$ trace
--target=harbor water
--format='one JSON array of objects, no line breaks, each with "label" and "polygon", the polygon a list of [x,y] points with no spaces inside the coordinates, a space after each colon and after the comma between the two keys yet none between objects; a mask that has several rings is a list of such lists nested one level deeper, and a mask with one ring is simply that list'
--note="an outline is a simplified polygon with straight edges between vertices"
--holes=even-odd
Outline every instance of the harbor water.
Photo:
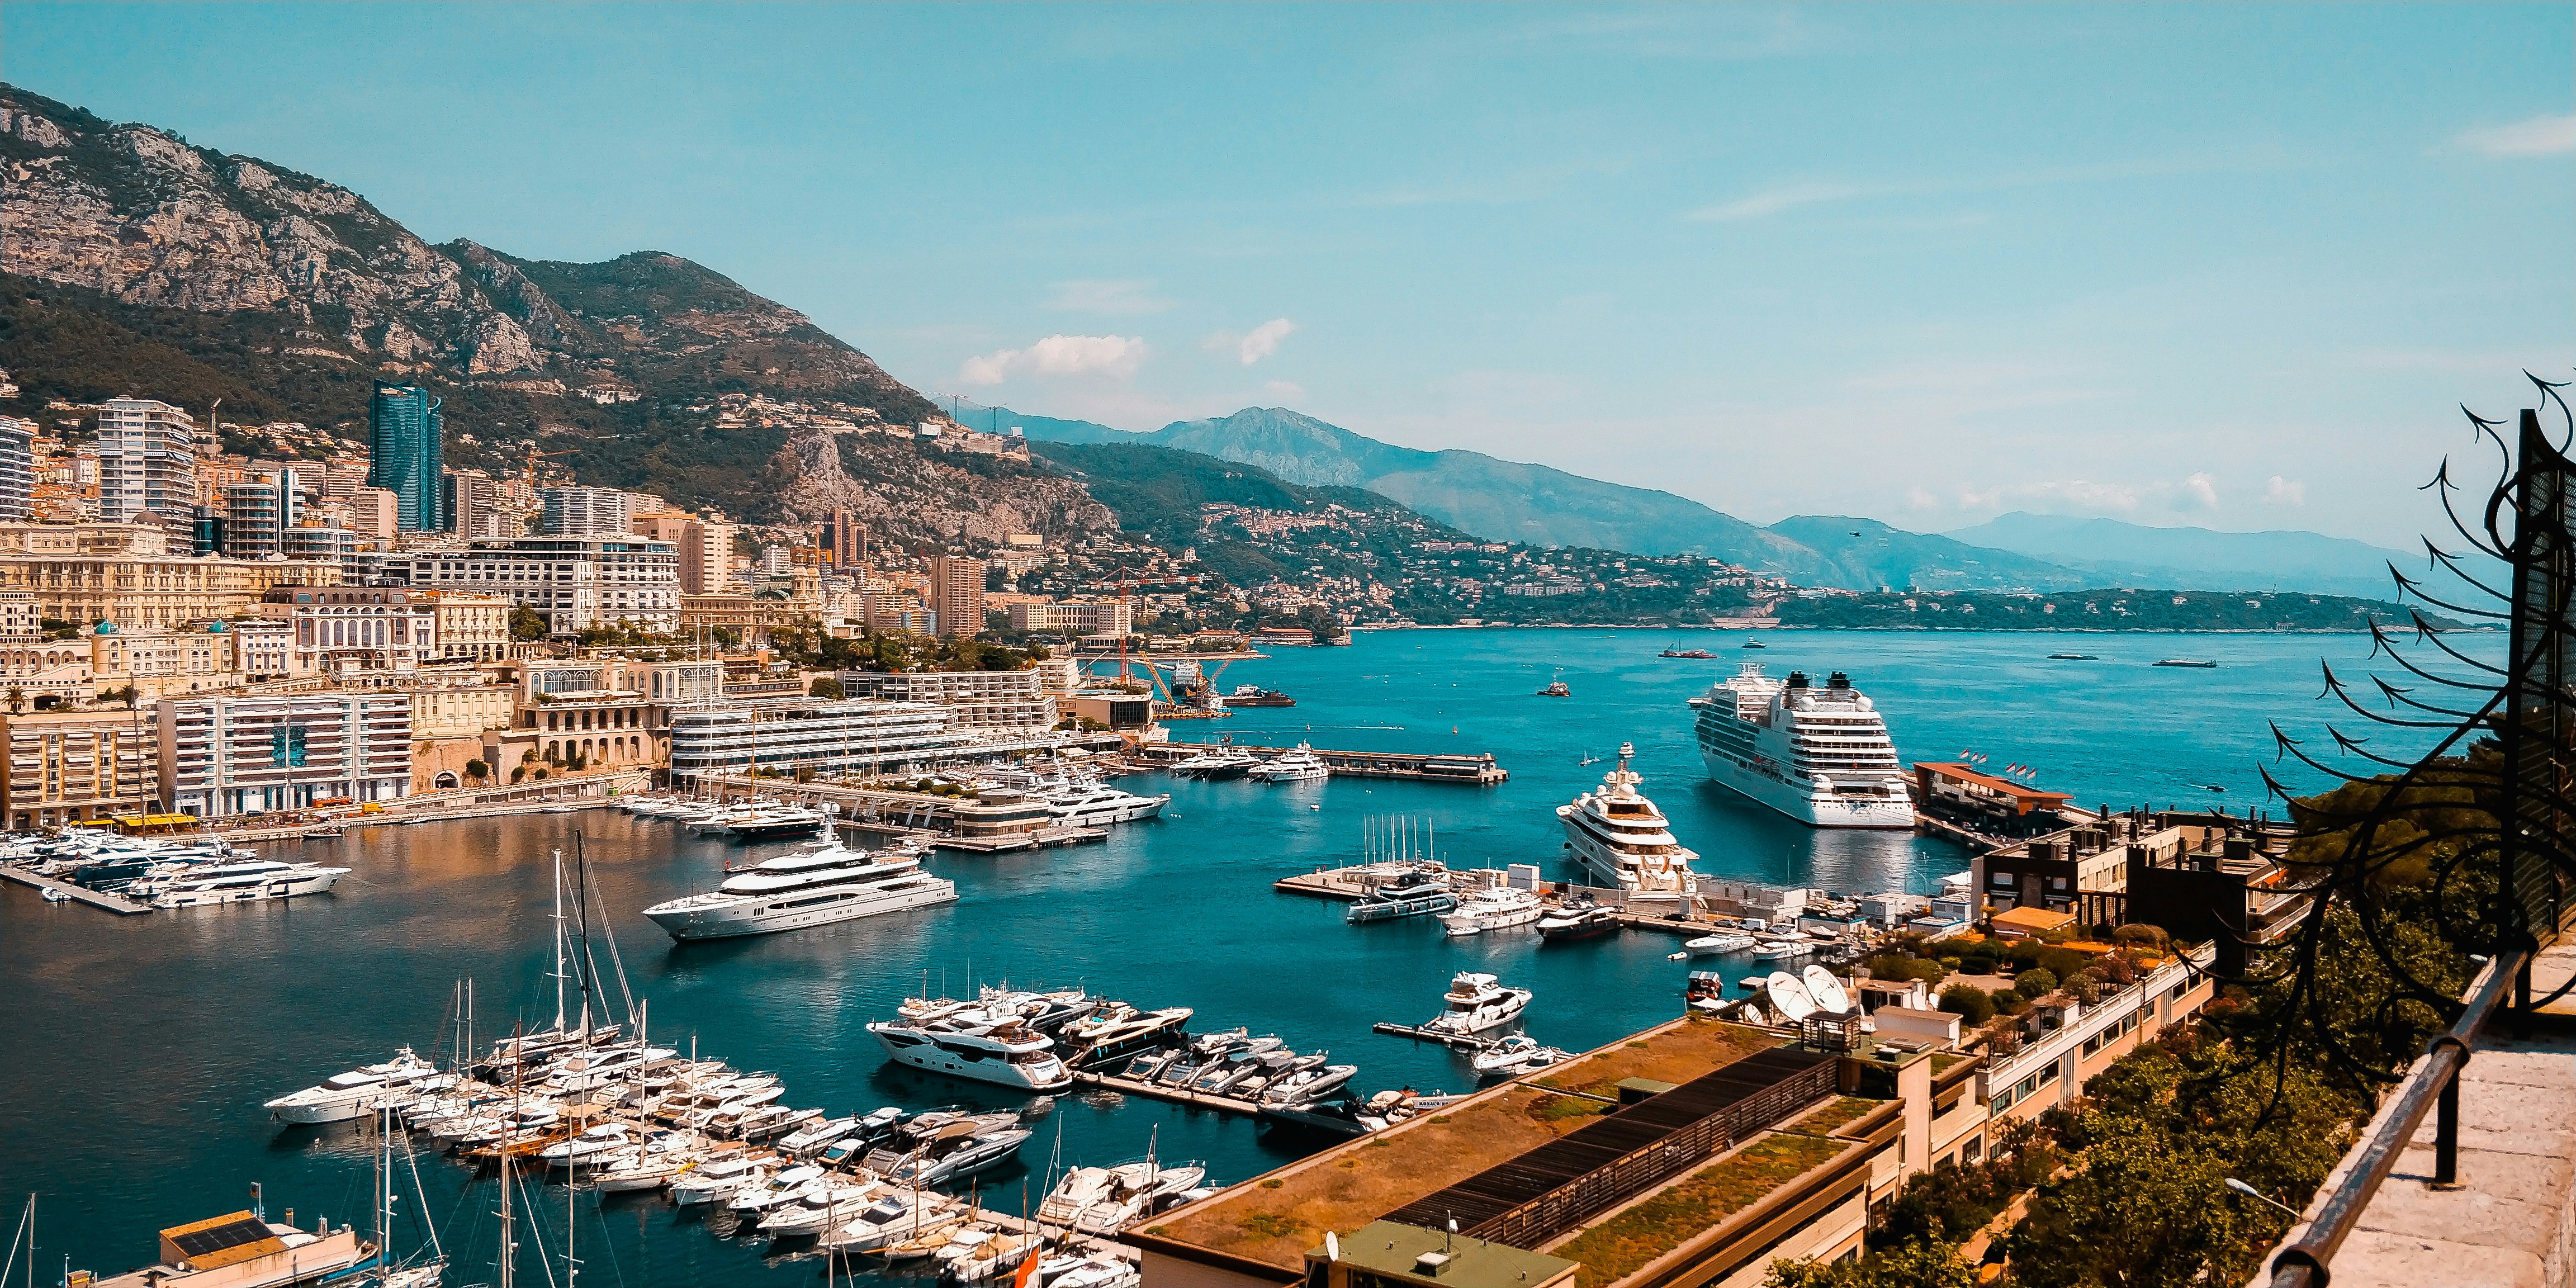
[{"label": "harbor water", "polygon": [[[40,1270],[121,1271],[152,1260],[154,1229],[246,1207],[258,1181],[271,1216],[365,1222],[372,1145],[356,1126],[278,1129],[259,1102],[408,1045],[444,1060],[454,982],[475,981],[477,1042],[554,1021],[552,854],[580,846],[655,1041],[782,1075],[789,1104],[849,1113],[882,1105],[1028,1107],[1027,1097],[891,1065],[862,1026],[914,991],[969,992],[978,982],[1084,987],[1146,1007],[1192,1006],[1194,1030],[1245,1025],[1362,1067],[1352,1089],[1471,1087],[1462,1056],[1369,1031],[1373,1022],[1428,1019],[1450,974],[1476,968],[1537,991],[1525,1028],[1547,1044],[1587,1048],[1679,1013],[1686,964],[1666,960],[1676,941],[1653,933],[1545,947],[1527,930],[1448,941],[1428,919],[1349,928],[1338,906],[1271,891],[1279,876],[1358,860],[1364,818],[1409,815],[1457,867],[1534,861],[1565,877],[1553,808],[1600,778],[1622,740],[1704,872],[1851,891],[1927,887],[1968,860],[1955,846],[1903,834],[1814,833],[1704,783],[1683,701],[1750,658],[1778,673],[1844,671],[1877,701],[1905,760],[1984,754],[1990,767],[2025,762],[2081,802],[2242,809],[2265,804],[2256,765],[2274,756],[2267,718],[2326,746],[2318,661],[2358,675],[2369,645],[2361,636],[2060,636],[1780,632],[1746,652],[1742,634],[1559,630],[1389,632],[1233,665],[1219,680],[1286,690],[1299,704],[1176,726],[1180,739],[1415,751],[1492,751],[1513,777],[1491,788],[1347,779],[1288,787],[1128,777],[1120,786],[1175,796],[1165,819],[1114,828],[1107,843],[1027,854],[932,859],[962,895],[956,904],[798,933],[675,947],[638,910],[716,884],[723,862],[764,855],[609,811],[355,829],[344,839],[285,847],[355,868],[333,896],[124,918],[0,886],[0,1194],[37,1193]],[[577,1218],[582,1278],[604,1285],[806,1283],[823,1277],[822,1261],[719,1235],[655,1196],[571,1196],[555,1185],[535,1194],[542,1233],[522,1245],[524,1283]],[[1144,1154],[1207,1161],[1213,1180],[1238,1181],[1316,1145],[1209,1112],[1078,1091],[1044,1103],[1020,1163],[982,1178],[984,1201],[1015,1213],[1050,1163],[1111,1163]],[[449,1285],[493,1280],[495,1187],[442,1157],[421,1158],[426,1207],[455,1261]],[[417,1240],[417,1199],[406,1199],[398,1249]],[[1714,661],[1657,658],[1674,645],[1720,653]],[[2154,668],[2174,655],[2218,661],[2216,669]],[[1534,696],[1560,678],[1572,697]]]}]

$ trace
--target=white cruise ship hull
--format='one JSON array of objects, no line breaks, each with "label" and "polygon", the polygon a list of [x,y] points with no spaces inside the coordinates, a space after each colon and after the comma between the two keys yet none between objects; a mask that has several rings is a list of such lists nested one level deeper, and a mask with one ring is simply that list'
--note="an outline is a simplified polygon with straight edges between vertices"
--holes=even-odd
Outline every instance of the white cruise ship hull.
[{"label": "white cruise ship hull", "polygon": [[1703,758],[1711,781],[1808,825],[1823,828],[1912,829],[1917,821],[1909,799],[1891,799],[1884,796],[1849,796],[1819,793],[1757,770],[1718,751],[1703,749]]},{"label": "white cruise ship hull", "polygon": [[769,896],[746,896],[697,903],[689,899],[648,910],[646,915],[679,941],[755,935],[795,930],[956,901],[958,897],[953,881],[925,876],[918,880],[853,890],[810,889]]}]

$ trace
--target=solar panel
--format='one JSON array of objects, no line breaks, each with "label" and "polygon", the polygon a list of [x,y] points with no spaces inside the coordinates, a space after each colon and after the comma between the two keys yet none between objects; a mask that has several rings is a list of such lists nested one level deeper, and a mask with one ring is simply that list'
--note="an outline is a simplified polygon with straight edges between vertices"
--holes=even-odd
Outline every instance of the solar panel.
[{"label": "solar panel", "polygon": [[[1691,1133],[1675,1167],[1730,1147],[1738,1131],[1768,1125],[1834,1090],[1830,1054],[1775,1046],[1610,1115],[1387,1214],[1383,1220],[1440,1230],[1452,1219],[1470,1236],[1534,1247],[1669,1174],[1668,1168],[1630,1169],[1616,1177],[1608,1171],[1612,1165],[1683,1133]],[[1561,1190],[1570,1193],[1570,1202],[1550,1205],[1547,1219],[1527,1214],[1488,1230],[1487,1225]],[[1737,1113],[1741,1107],[1762,1121],[1706,1123]],[[1572,1193],[1599,1174],[1589,1193]],[[1765,1096],[1777,1088],[1798,1094]]]},{"label": "solar panel", "polygon": [[276,1238],[266,1223],[254,1217],[243,1217],[223,1224],[171,1235],[171,1241],[187,1260],[195,1261],[213,1252]]}]

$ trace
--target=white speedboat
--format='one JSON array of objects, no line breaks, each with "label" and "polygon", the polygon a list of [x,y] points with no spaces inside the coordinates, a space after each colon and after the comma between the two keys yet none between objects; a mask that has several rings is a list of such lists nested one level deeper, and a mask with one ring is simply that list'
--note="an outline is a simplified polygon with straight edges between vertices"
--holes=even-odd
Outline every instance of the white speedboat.
[{"label": "white speedboat", "polygon": [[1766,677],[1760,664],[1745,664],[1739,674],[1692,699],[1696,736],[1710,779],[1759,803],[1816,827],[1911,828],[1916,820],[1908,783],[1880,712],[1841,672],[1832,672],[1822,690],[1813,686],[1804,672],[1792,672],[1784,683]]},{"label": "white speedboat", "polygon": [[674,1202],[682,1206],[710,1203],[723,1198],[742,1185],[765,1179],[771,1166],[777,1161],[774,1155],[739,1153],[721,1156],[699,1163],[672,1181],[672,1197]]},{"label": "white speedboat", "polygon": [[1544,910],[1540,897],[1534,892],[1503,886],[1474,890],[1461,897],[1453,910],[1439,915],[1438,919],[1450,935],[1461,936],[1525,925],[1538,921]]},{"label": "white speedboat", "polygon": [[1301,741],[1295,748],[1254,766],[1249,772],[1251,777],[1272,783],[1322,781],[1330,777],[1330,767],[1314,754],[1310,744]]},{"label": "white speedboat", "polygon": [[1354,1064],[1315,1065],[1272,1080],[1260,1091],[1259,1103],[1273,1107],[1292,1107],[1311,1104],[1346,1085],[1359,1070]]},{"label": "white speedboat", "polygon": [[1525,1035],[1515,1034],[1504,1037],[1476,1055],[1471,1064],[1480,1076],[1495,1077],[1514,1076],[1555,1065],[1571,1057],[1565,1050],[1542,1045]]},{"label": "white speedboat", "polygon": [[819,1246],[831,1251],[860,1253],[879,1252],[900,1243],[966,1224],[968,1208],[942,1195],[904,1190],[880,1194],[872,1204],[821,1236]]},{"label": "white speedboat", "polygon": [[437,1076],[438,1070],[407,1047],[399,1050],[394,1060],[334,1075],[323,1083],[267,1101],[262,1105],[281,1121],[302,1124],[332,1123],[360,1118],[393,1097],[407,1092],[413,1085]]},{"label": "white speedboat", "polygon": [[288,898],[329,892],[340,878],[349,874],[350,868],[258,860],[207,865],[193,868],[158,885],[151,900],[155,908],[167,909]]},{"label": "white speedboat", "polygon": [[1755,946],[1756,941],[1751,935],[1732,932],[1719,932],[1686,940],[1683,946],[1688,955],[1717,955],[1744,951]]},{"label": "white speedboat", "polygon": [[1421,1027],[1427,1032],[1464,1037],[1508,1024],[1523,1014],[1533,996],[1531,990],[1501,986],[1495,975],[1477,972],[1457,973],[1444,997],[1444,1011]]},{"label": "white speedboat", "polygon": [[1555,809],[1566,835],[1565,848],[1592,881],[1606,888],[1617,888],[1633,898],[1672,899],[1696,893],[1696,875],[1689,866],[1697,856],[1675,840],[1665,815],[1637,789],[1643,777],[1628,768],[1635,752],[1632,743],[1619,746],[1616,767],[1604,776],[1598,787]]},{"label": "white speedboat", "polygon": [[729,875],[715,892],[678,898],[643,910],[678,941],[770,933],[952,902],[958,897],[954,883],[921,870],[919,855],[883,850],[872,852],[848,849],[833,841],[818,848],[777,857]]},{"label": "white speedboat", "polygon": [[968,1119],[948,1126],[884,1174],[890,1183],[913,1186],[931,1186],[959,1180],[997,1165],[1012,1156],[1033,1133],[1018,1127],[991,1129]]},{"label": "white speedboat", "polygon": [[995,1024],[979,1012],[965,1011],[941,1019],[916,1024],[908,1021],[872,1022],[866,1026],[895,1061],[914,1067],[1032,1091],[1057,1091],[1072,1084],[1072,1076],[1057,1054],[1053,1039],[1016,1020]]},{"label": "white speedboat", "polygon": [[1160,814],[1171,799],[1169,793],[1148,797],[1126,792],[1100,783],[1075,783],[1046,795],[1049,816],[1059,826],[1093,827],[1152,818]]}]

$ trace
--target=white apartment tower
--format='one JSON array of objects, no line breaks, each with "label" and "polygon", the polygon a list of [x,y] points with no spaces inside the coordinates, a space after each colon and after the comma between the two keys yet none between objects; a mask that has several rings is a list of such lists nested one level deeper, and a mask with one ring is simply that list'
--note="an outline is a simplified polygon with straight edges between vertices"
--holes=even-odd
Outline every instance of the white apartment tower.
[{"label": "white apartment tower", "polygon": [[36,426],[34,422],[21,418],[0,416],[0,521],[16,522],[26,518],[30,510],[35,471],[33,448]]},{"label": "white apartment tower", "polygon": [[620,537],[628,535],[631,521],[631,495],[621,490],[578,486],[558,486],[538,489],[542,505],[541,534],[549,536],[576,537]]},{"label": "white apartment tower", "polygon": [[184,410],[151,399],[119,398],[104,403],[98,419],[97,451],[100,471],[100,518],[107,522],[128,522],[146,510],[169,516],[187,516],[195,503],[195,426]]}]

